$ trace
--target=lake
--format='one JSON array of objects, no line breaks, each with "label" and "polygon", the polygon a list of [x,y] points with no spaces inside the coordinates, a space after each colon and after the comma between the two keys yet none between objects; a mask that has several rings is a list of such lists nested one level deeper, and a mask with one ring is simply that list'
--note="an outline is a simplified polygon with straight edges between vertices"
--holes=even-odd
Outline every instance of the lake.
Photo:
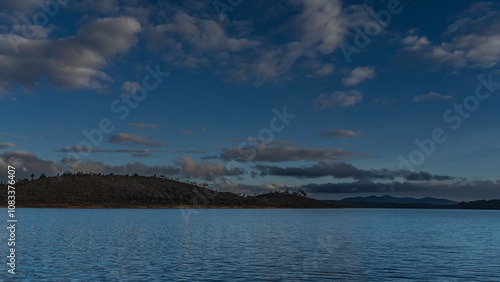
[{"label": "lake", "polygon": [[[500,211],[456,210],[354,209],[331,210],[257,209],[214,209],[186,210],[164,209],[17,209],[16,278],[20,280],[79,281],[94,281],[239,280],[243,281],[262,280],[320,280],[331,279],[353,281],[382,281],[394,279],[445,281],[500,281]],[[6,264],[0,278],[11,281],[13,276],[7,276]],[[4,227],[2,237],[6,246],[8,234]],[[3,218],[6,225],[6,209]]]}]

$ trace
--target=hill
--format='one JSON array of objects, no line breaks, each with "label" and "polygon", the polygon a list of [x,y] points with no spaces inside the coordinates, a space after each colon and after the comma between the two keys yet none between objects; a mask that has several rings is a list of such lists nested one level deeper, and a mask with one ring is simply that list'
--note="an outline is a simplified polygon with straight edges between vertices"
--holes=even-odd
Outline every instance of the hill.
[{"label": "hill", "polygon": [[483,200],[467,202],[462,202],[458,204],[459,208],[462,209],[496,209],[496,210],[500,209],[500,200],[496,199],[497,200]]},{"label": "hill", "polygon": [[428,208],[435,209],[455,209],[459,208],[457,202],[445,199],[440,199],[427,197],[419,199],[408,197],[395,197],[387,195],[382,196],[354,197],[344,199],[339,201],[331,200],[325,201],[328,203],[346,208],[413,208],[424,209]]},{"label": "hill", "polygon": [[[75,207],[114,208],[180,208],[185,207],[208,208],[335,208],[336,206],[320,201],[295,194],[279,193],[243,197],[230,192],[219,192],[196,185],[173,180],[155,177],[114,175],[86,174],[79,173],[75,174],[65,173],[65,175],[35,180],[26,180],[16,183],[16,207]],[[7,185],[1,185],[2,194],[7,195]]]},{"label": "hill", "polygon": [[419,199],[408,197],[402,197],[402,198],[387,195],[378,197],[376,196],[346,198],[340,201],[334,200],[326,200],[325,202],[345,208],[401,208],[424,209],[493,209],[497,210],[500,209],[500,200],[484,200],[465,202],[457,202],[445,199],[430,198],[428,197]]},{"label": "hill", "polygon": [[361,197],[344,198],[342,201],[350,202],[365,202],[384,203],[388,203],[411,204],[419,204],[440,205],[453,205],[457,204],[457,202],[445,199],[432,198],[428,197],[418,199],[409,197],[395,197],[388,195],[377,197],[378,196]]}]

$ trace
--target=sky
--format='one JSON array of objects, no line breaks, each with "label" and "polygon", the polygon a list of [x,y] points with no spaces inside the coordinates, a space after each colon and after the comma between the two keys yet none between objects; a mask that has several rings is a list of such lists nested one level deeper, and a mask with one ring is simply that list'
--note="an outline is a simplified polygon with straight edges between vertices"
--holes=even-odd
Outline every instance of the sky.
[{"label": "sky", "polygon": [[500,4],[492,1],[386,1],[296,0],[256,1],[234,0],[142,1],[0,0],[0,164],[16,166],[20,178],[69,172],[82,172],[155,175],[208,184],[215,190],[246,194],[301,189],[317,199],[340,199],[353,196],[383,195],[446,198],[455,200],[500,199],[498,164],[500,157],[499,105],[500,99]]}]

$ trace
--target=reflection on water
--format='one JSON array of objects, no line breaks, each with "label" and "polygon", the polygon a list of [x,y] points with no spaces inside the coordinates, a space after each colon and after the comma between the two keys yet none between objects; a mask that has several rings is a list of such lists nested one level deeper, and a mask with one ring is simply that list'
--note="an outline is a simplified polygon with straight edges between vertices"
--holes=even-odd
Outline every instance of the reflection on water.
[{"label": "reflection on water", "polygon": [[[16,278],[20,280],[75,280],[79,281],[176,280],[284,280],[343,279],[351,281],[384,280],[394,278],[447,281],[478,280],[500,280],[500,226],[498,222],[500,211],[426,210],[385,210],[363,209],[328,210],[199,210],[187,219],[179,210],[83,209],[19,209],[18,213]],[[11,280],[5,268],[1,278]],[[2,239],[8,236],[5,230]]]}]

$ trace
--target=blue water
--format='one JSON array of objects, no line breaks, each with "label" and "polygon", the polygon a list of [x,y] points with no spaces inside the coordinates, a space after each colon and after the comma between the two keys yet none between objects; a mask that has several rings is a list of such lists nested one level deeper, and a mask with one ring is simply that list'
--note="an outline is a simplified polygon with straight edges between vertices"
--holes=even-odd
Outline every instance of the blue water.
[{"label": "blue water", "polygon": [[[240,280],[316,280],[331,279],[354,281],[382,281],[394,279],[445,281],[500,281],[500,211],[357,209],[329,210],[162,210],[132,209],[18,209],[16,276],[8,275],[5,263],[0,278],[10,281],[14,280],[35,281],[93,281]],[[8,234],[4,229],[2,236],[5,246]]]}]

